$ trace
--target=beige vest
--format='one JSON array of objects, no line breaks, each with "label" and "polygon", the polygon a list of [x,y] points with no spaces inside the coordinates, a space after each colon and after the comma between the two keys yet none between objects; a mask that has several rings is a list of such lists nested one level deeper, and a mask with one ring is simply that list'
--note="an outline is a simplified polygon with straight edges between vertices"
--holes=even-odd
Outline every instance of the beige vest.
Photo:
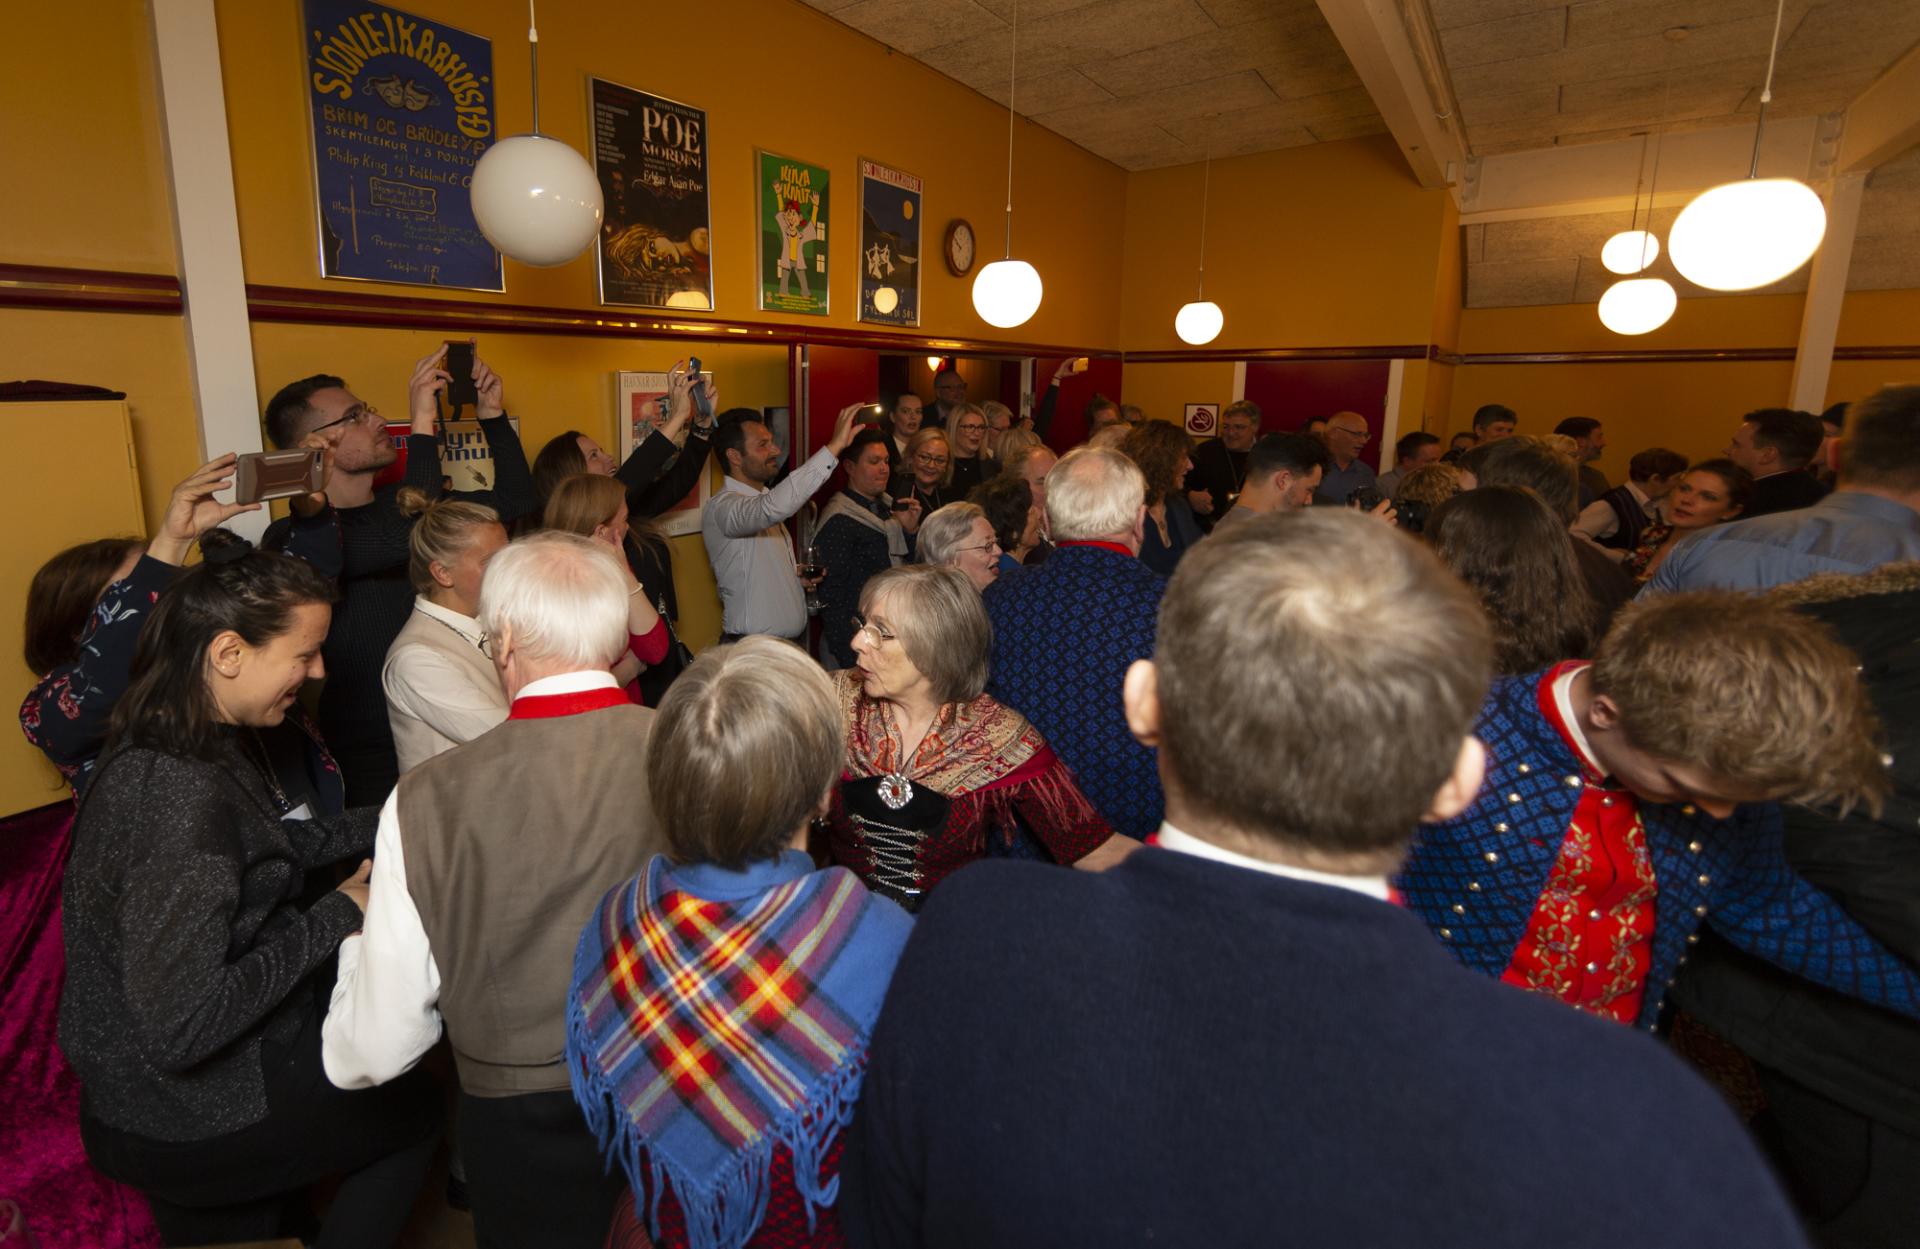
[{"label": "beige vest", "polygon": [[569,1088],[563,1058],[565,1006],[577,940],[605,893],[632,876],[665,845],[655,823],[644,775],[653,711],[627,704],[563,717],[507,721],[463,746],[429,760],[400,780],[396,798],[408,889],[418,909],[441,980],[439,1009],[445,1021],[463,1089],[476,1096],[503,1096]]}]

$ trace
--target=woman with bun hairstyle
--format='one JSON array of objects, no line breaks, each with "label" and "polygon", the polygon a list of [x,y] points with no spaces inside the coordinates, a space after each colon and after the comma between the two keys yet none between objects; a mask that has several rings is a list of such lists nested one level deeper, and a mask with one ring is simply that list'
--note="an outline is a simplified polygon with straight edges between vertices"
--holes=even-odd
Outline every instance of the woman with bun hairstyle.
[{"label": "woman with bun hairstyle", "polygon": [[401,774],[426,760],[480,735],[507,718],[508,703],[493,664],[484,651],[485,635],[475,618],[483,576],[489,560],[508,543],[506,531],[493,508],[452,498],[435,499],[412,487],[402,489],[395,500],[402,514],[411,520],[409,576],[417,595],[411,616],[388,651],[381,676]]},{"label": "woman with bun hairstyle", "polygon": [[322,1177],[342,1177],[316,1243],[323,1246],[386,1246],[396,1242],[430,1160],[441,1116],[436,1089],[419,1073],[377,1090],[343,1092],[326,1081],[320,1063],[321,972],[331,966],[339,942],[363,922],[368,864],[309,907],[299,902],[307,870],[367,853],[378,815],[371,807],[332,815],[275,759],[275,740],[306,681],[321,679],[334,587],[307,565],[216,530],[201,537],[204,559],[162,595],[139,638],[128,688],[113,712],[110,735],[79,810],[64,895],[68,976],[60,1007],[59,1040],[82,1085],[81,1134],[91,1161],[105,1174],[146,1192],[167,1244],[220,1243],[279,1235],[288,1202]]},{"label": "woman with bun hairstyle", "polygon": [[[636,542],[625,492],[616,479],[585,473],[562,481],[549,499],[545,514],[545,527],[600,540],[626,555]],[[633,572],[630,559],[621,561],[629,586],[629,654],[611,669],[634,703],[645,703],[641,672],[668,659],[673,639],[667,624],[645,592],[645,587]]]}]

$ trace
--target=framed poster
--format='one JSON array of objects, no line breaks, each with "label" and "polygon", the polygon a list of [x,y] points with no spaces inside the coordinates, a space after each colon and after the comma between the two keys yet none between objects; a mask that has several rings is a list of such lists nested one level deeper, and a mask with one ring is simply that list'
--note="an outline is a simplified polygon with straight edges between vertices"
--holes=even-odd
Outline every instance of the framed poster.
[{"label": "framed poster", "polygon": [[857,316],[859,321],[910,327],[919,326],[919,264],[921,233],[922,182],[918,177],[863,159],[861,163],[861,213],[859,306]]},{"label": "framed poster", "polygon": [[324,277],[491,291],[504,290],[502,259],[476,226],[469,193],[472,170],[495,136],[491,41],[369,0],[304,0],[306,92],[310,116],[320,271]]},{"label": "framed poster", "polygon": [[693,310],[713,309],[706,116],[703,110],[595,78],[588,78],[593,163],[603,191],[605,215],[596,246],[599,298],[602,303]]},{"label": "framed poster", "polygon": [[1184,425],[1187,433],[1195,437],[1211,437],[1218,434],[1218,409],[1216,405],[1204,403],[1191,403],[1184,405]]},{"label": "framed poster", "polygon": [[[458,492],[492,490],[495,485],[492,452],[476,416],[466,416],[460,419],[439,423],[442,488]],[[386,427],[398,450],[398,458],[375,476],[373,483],[377,486],[404,481],[407,461],[407,439],[411,432],[411,423],[406,421],[388,421]],[[520,431],[519,417],[508,417],[516,434]]]},{"label": "framed poster", "polygon": [[755,150],[755,182],[758,207],[758,306],[760,310],[824,316],[829,312],[829,248],[827,236],[829,215],[829,172],[826,168],[771,153]]},{"label": "framed poster", "polygon": [[[622,372],[616,375],[617,406],[616,411],[620,434],[619,458],[622,463],[655,429],[665,418],[668,389],[667,372]],[[700,532],[702,506],[711,497],[713,472],[710,467],[700,474],[698,486],[658,517],[667,534],[675,536]],[[714,378],[711,370],[703,370],[701,377],[706,380]]]}]

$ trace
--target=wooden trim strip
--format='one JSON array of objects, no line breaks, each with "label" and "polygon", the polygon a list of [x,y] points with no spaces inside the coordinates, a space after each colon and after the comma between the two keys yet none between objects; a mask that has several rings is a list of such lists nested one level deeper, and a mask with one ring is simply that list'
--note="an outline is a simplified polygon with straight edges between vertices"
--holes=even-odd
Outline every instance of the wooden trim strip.
[{"label": "wooden trim strip", "polygon": [[1120,352],[1075,346],[998,341],[866,330],[840,326],[733,320],[686,313],[611,307],[587,309],[270,286],[248,285],[249,319],[258,322],[299,323],[483,331],[594,337],[673,338],[711,334],[715,339],[785,345],[801,343],[916,353],[1120,357]]},{"label": "wooden trim strip", "polygon": [[171,275],[122,272],[11,264],[0,264],[0,307],[88,311],[115,311],[179,316],[184,309],[178,279]]},{"label": "wooden trim strip", "polygon": [[1123,358],[1125,363],[1150,363],[1298,361],[1336,361],[1425,360],[1434,349],[1429,344],[1414,345],[1362,346],[1344,346],[1301,348],[1190,349],[1124,352]]},{"label": "wooden trim strip", "polygon": [[[1629,350],[1625,351],[1591,351],[1463,354],[1455,361],[1462,365],[1662,363],[1729,362],[1792,362],[1796,349],[1789,347],[1773,348]],[[1838,346],[1832,355],[1835,360],[1887,360],[1920,359],[1920,345]]]}]

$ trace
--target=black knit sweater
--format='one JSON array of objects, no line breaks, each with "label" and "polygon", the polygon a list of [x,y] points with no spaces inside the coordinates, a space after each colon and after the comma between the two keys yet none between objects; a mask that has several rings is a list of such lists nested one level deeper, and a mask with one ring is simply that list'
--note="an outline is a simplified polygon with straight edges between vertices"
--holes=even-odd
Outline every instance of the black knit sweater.
[{"label": "black knit sweater", "polygon": [[296,907],[305,870],[370,850],[379,813],[372,807],[310,820],[283,819],[238,736],[229,732],[210,761],[138,747],[116,749],[100,760],[77,817],[63,895],[67,977],[60,1008],[59,1044],[82,1082],[84,1112],[112,1127],[158,1140],[197,1141],[244,1128],[268,1114],[259,1056],[263,1038],[291,1039],[309,1013],[320,1008],[310,978],[362,922],[353,900],[335,891],[303,912]]}]

